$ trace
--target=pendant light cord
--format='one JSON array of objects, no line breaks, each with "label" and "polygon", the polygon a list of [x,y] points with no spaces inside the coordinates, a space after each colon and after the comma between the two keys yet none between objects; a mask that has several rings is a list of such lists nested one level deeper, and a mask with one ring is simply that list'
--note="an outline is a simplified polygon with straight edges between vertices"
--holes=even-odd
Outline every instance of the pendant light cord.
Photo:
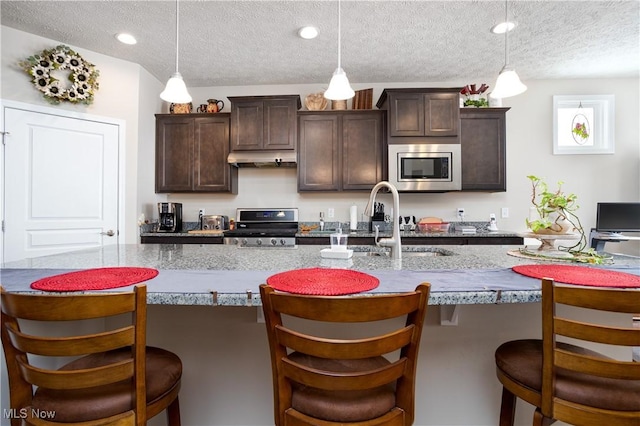
[{"label": "pendant light cord", "polygon": [[338,68],[341,68],[341,2],[342,1],[338,0]]},{"label": "pendant light cord", "polygon": [[176,73],[179,73],[179,68],[178,70],[179,64],[179,0],[176,0]]},{"label": "pendant light cord", "polygon": [[505,0],[505,65],[503,66],[507,67],[508,65],[508,31],[509,33],[508,24],[508,0]]}]

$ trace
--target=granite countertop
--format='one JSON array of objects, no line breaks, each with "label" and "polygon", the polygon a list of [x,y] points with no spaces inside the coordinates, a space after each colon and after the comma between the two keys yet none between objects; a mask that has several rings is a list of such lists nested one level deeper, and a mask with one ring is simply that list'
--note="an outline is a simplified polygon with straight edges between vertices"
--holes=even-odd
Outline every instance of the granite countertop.
[{"label": "granite countertop", "polygon": [[[258,286],[275,273],[294,269],[317,267],[353,269],[375,275],[381,283],[372,293],[388,293],[412,290],[421,282],[431,282],[432,291],[429,303],[435,305],[511,303],[536,302],[540,300],[540,281],[513,272],[510,267],[521,264],[541,263],[535,260],[508,255],[509,251],[516,250],[521,246],[403,246],[403,259],[395,260],[385,256],[362,256],[357,253],[348,260],[322,258],[320,252],[325,246],[299,246],[293,249],[281,248],[240,248],[229,245],[165,244],[131,244],[109,246],[23,260],[4,264],[1,271],[2,285],[9,291],[31,291],[29,284],[40,278],[80,269],[120,266],[135,266],[155,268],[161,271],[157,277],[147,282],[149,304],[250,306],[260,304]],[[640,259],[628,256],[614,255],[614,265],[608,267],[640,275]],[[351,246],[355,250],[372,250],[370,246]],[[409,252],[422,252],[418,257]]]}]

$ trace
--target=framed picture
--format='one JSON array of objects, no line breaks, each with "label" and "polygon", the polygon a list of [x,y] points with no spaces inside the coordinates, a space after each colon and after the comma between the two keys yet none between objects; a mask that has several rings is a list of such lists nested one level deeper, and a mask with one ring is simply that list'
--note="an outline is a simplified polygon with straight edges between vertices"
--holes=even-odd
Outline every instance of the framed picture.
[{"label": "framed picture", "polygon": [[570,154],[611,154],[615,153],[614,140],[614,122],[615,104],[614,95],[554,95],[553,100],[553,155]]}]

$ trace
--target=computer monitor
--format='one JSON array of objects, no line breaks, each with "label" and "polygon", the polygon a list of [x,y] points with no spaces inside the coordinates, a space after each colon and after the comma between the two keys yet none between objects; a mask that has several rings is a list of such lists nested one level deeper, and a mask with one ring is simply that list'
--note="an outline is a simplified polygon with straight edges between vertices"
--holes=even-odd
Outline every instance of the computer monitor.
[{"label": "computer monitor", "polygon": [[596,232],[609,232],[613,233],[628,232],[640,232],[640,202],[602,202],[597,204]]}]

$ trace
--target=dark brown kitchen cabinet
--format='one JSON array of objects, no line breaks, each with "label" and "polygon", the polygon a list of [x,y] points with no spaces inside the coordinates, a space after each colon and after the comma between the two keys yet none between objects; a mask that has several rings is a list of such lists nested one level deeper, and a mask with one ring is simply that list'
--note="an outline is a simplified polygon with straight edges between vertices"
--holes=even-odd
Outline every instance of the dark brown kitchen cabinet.
[{"label": "dark brown kitchen cabinet", "polygon": [[384,179],[384,111],[376,110],[365,111],[299,112],[298,181],[298,192],[311,191],[335,191],[370,190],[378,182]]},{"label": "dark brown kitchen cabinet", "polygon": [[462,191],[488,191],[495,192],[506,191],[506,112],[511,108],[461,108],[461,141],[462,163]]},{"label": "dark brown kitchen cabinet", "polygon": [[229,97],[231,104],[231,151],[295,150],[296,146],[297,122],[297,112],[301,106],[300,95],[283,95],[281,96],[253,96]]},{"label": "dark brown kitchen cabinet", "polygon": [[[390,138],[389,143],[408,143],[403,140],[394,140],[393,137],[457,137],[459,133],[460,120],[459,109],[460,89],[454,88],[417,88],[412,89],[385,89],[382,94],[377,104],[378,108],[388,110],[388,130]],[[422,143],[429,143],[428,140]]]},{"label": "dark brown kitchen cabinet", "polygon": [[156,193],[191,192],[220,192],[237,193],[237,168],[230,166],[227,162],[230,132],[229,114],[220,113],[216,114],[156,114],[156,178],[155,187]]}]

